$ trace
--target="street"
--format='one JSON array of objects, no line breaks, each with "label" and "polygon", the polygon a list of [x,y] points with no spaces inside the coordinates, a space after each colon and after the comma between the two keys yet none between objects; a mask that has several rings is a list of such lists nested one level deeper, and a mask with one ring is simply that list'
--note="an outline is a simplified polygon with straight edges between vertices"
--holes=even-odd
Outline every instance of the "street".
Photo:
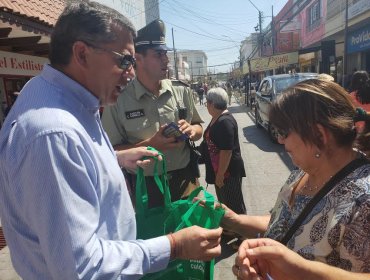
[{"label": "street", "polygon": [[[289,156],[285,153],[283,145],[274,144],[271,142],[266,131],[262,129],[258,129],[255,125],[252,111],[244,105],[239,105],[233,97],[233,102],[229,109],[233,114],[238,123],[240,144],[246,170],[247,177],[243,179],[243,192],[245,203],[247,207],[248,214],[253,215],[266,214],[272,208],[280,188],[289,174],[292,166]],[[214,280],[222,280],[235,279],[231,271],[235,256],[235,251],[228,244],[223,244],[223,254],[216,261]],[[19,279],[11,266],[9,254],[7,248],[0,251],[0,280],[14,280]],[[210,117],[205,106],[201,106],[198,102],[197,107],[200,114],[205,122],[204,129],[210,121]],[[204,180],[204,166],[201,166],[202,177],[200,180],[202,185],[206,187]],[[207,188],[211,193],[215,194],[213,185]]]}]

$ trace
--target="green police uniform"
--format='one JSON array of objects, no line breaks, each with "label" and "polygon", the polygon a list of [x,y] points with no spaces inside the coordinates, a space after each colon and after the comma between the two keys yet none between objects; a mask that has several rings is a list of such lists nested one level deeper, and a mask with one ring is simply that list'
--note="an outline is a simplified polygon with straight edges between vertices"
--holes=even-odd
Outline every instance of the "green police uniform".
[{"label": "green police uniform", "polygon": [[[187,114],[186,121],[191,124],[203,123],[201,118],[195,107],[190,88],[179,86],[173,86],[170,80],[161,80],[161,89],[158,97],[149,92],[136,78],[125,89],[118,99],[117,103],[113,106],[105,108],[102,119],[103,126],[107,133],[113,146],[120,144],[135,144],[151,137],[159,130],[160,126],[173,122],[177,123],[179,119],[178,112],[178,107],[183,107],[187,108]],[[178,170],[186,167],[189,162],[190,149],[185,143],[179,148],[163,151],[166,157],[168,171]]]}]

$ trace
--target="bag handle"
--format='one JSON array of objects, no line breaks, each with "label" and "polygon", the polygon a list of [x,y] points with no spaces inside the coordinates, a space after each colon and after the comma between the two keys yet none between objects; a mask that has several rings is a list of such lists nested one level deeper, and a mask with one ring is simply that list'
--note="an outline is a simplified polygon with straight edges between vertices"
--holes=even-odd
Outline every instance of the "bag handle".
[{"label": "bag handle", "polygon": [[[205,199],[205,203],[204,207],[214,209],[214,205],[215,199],[214,201],[214,196],[208,192],[202,187],[199,187],[196,189],[189,195],[188,202],[192,203],[193,205],[187,210],[185,214],[183,214],[181,218],[182,222],[176,227],[175,232],[185,227],[185,226],[189,227],[193,225],[190,220],[190,218],[193,214],[196,208],[202,200],[198,200],[194,203],[193,200],[201,191],[203,191]],[[207,224],[205,220],[204,223],[205,228],[207,228]],[[206,219],[211,219],[212,217],[207,216]]]},{"label": "bag handle", "polygon": [[[162,173],[160,176],[158,173],[158,161],[159,161],[157,156],[149,156],[143,157],[143,160],[148,159],[154,159],[154,165],[153,176],[157,186],[160,191],[164,197],[164,203],[166,207],[169,207],[171,203],[171,198],[168,181],[167,174],[166,160],[164,154],[156,150],[155,148],[148,146],[146,150],[157,151],[158,155],[162,156]],[[144,215],[148,209],[148,196],[146,183],[143,168],[138,167],[136,177],[136,213],[139,215]]]},{"label": "bag handle", "polygon": [[361,166],[370,163],[365,157],[361,157],[350,162],[344,167],[327,182],[324,186],[308,203],[304,209],[297,218],[287,232],[280,242],[285,245],[286,245],[293,235],[297,230],[303,222],[304,220],[313,209],[319,201],[335,187],[335,185],[343,179],[354,170]]}]

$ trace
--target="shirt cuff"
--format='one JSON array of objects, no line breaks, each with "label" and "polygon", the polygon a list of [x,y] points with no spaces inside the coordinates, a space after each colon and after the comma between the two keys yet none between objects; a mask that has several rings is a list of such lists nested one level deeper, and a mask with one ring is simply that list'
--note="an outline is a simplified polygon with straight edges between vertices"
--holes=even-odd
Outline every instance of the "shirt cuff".
[{"label": "shirt cuff", "polygon": [[160,237],[154,238],[146,240],[144,240],[145,244],[147,247],[149,251],[150,257],[150,268],[149,273],[155,272],[166,269],[168,265],[170,259],[171,249],[170,241],[167,236],[162,236]]}]

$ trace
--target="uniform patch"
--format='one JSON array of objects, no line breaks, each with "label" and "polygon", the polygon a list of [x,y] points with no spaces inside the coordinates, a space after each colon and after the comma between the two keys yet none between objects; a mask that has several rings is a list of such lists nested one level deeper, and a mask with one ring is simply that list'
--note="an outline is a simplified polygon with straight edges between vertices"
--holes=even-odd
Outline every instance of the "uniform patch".
[{"label": "uniform patch", "polygon": [[140,110],[137,110],[125,112],[126,116],[126,119],[132,119],[139,118],[145,116],[144,110],[142,109],[138,109]]}]

